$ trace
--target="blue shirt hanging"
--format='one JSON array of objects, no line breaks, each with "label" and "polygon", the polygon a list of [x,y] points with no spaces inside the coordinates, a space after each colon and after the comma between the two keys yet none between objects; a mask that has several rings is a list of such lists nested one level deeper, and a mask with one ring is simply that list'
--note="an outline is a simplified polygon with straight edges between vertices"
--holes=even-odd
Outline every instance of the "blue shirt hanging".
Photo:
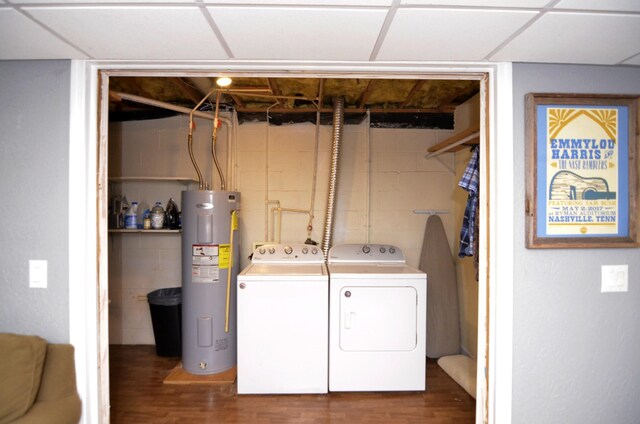
[{"label": "blue shirt hanging", "polygon": [[479,189],[479,147],[473,150],[472,156],[464,172],[458,185],[469,193],[465,210],[460,236],[459,257],[470,256],[474,256],[477,235],[475,229],[476,216],[478,211]]}]

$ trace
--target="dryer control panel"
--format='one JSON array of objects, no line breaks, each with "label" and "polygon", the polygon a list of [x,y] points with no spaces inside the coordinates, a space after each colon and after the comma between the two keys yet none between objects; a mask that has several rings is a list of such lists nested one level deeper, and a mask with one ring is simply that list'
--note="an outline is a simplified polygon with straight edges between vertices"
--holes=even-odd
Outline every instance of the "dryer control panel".
[{"label": "dryer control panel", "polygon": [[324,263],[324,257],[322,251],[319,246],[303,244],[266,244],[258,247],[254,250],[252,257],[252,263]]},{"label": "dryer control panel", "polygon": [[395,263],[404,264],[406,261],[404,254],[397,246],[385,244],[344,244],[334,246],[329,250],[328,263]]}]

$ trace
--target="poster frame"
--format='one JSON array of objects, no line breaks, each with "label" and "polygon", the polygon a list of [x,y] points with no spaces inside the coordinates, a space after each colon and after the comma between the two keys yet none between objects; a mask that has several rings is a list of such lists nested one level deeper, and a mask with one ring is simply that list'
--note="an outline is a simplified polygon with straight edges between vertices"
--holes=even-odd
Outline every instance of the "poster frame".
[{"label": "poster frame", "polygon": [[[628,95],[604,95],[549,93],[528,93],[525,97],[526,156],[526,187],[525,200],[526,248],[600,248],[639,247],[637,222],[638,204],[638,169],[637,146],[639,138],[637,132],[640,118],[638,114],[638,96]],[[547,220],[551,221],[547,209],[549,194],[554,186],[548,184],[547,173],[549,169],[547,162],[552,144],[550,135],[550,125],[558,125],[559,118],[547,112],[547,109],[556,107],[569,110],[569,120],[562,123],[563,126],[580,134],[588,133],[589,129],[585,122],[575,118],[581,113],[586,116],[587,111],[600,108],[617,110],[615,125],[619,143],[616,157],[621,163],[613,162],[614,166],[620,165],[617,175],[617,187],[627,187],[624,191],[610,194],[615,201],[616,234],[589,234],[589,228],[595,228],[592,223],[582,225],[578,222],[567,223],[577,228],[570,234],[556,234],[548,230]],[[583,178],[576,174],[570,177],[582,178],[580,185],[589,180],[606,185],[606,180],[597,177]],[[576,212],[576,221],[594,219],[585,213]],[[574,195],[575,189],[569,195],[576,199],[585,199],[584,192]],[[553,223],[560,229],[564,224]],[[601,193],[596,196],[608,196]],[[539,155],[542,150],[546,155]],[[571,124],[576,128],[568,128]],[[538,129],[545,129],[544,133]]]}]

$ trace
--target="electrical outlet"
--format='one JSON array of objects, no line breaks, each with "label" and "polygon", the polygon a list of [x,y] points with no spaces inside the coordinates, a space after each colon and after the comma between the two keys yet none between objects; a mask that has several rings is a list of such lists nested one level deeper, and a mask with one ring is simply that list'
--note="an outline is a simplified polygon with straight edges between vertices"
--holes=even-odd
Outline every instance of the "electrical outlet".
[{"label": "electrical outlet", "polygon": [[628,292],[628,265],[618,265],[612,266],[602,265],[601,286],[601,292]]},{"label": "electrical outlet", "polygon": [[29,288],[47,288],[47,265],[48,261],[44,260],[29,260]]}]

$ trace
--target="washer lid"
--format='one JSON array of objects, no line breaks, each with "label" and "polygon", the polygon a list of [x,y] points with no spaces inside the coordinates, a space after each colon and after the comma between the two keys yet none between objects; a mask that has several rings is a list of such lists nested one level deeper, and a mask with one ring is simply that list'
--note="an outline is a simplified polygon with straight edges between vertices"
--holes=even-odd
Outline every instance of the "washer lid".
[{"label": "washer lid", "polygon": [[310,277],[318,277],[327,278],[328,275],[326,265],[322,264],[290,263],[291,264],[256,263],[248,265],[238,276],[244,278],[249,277],[253,279],[271,279],[281,277],[307,279]]}]

